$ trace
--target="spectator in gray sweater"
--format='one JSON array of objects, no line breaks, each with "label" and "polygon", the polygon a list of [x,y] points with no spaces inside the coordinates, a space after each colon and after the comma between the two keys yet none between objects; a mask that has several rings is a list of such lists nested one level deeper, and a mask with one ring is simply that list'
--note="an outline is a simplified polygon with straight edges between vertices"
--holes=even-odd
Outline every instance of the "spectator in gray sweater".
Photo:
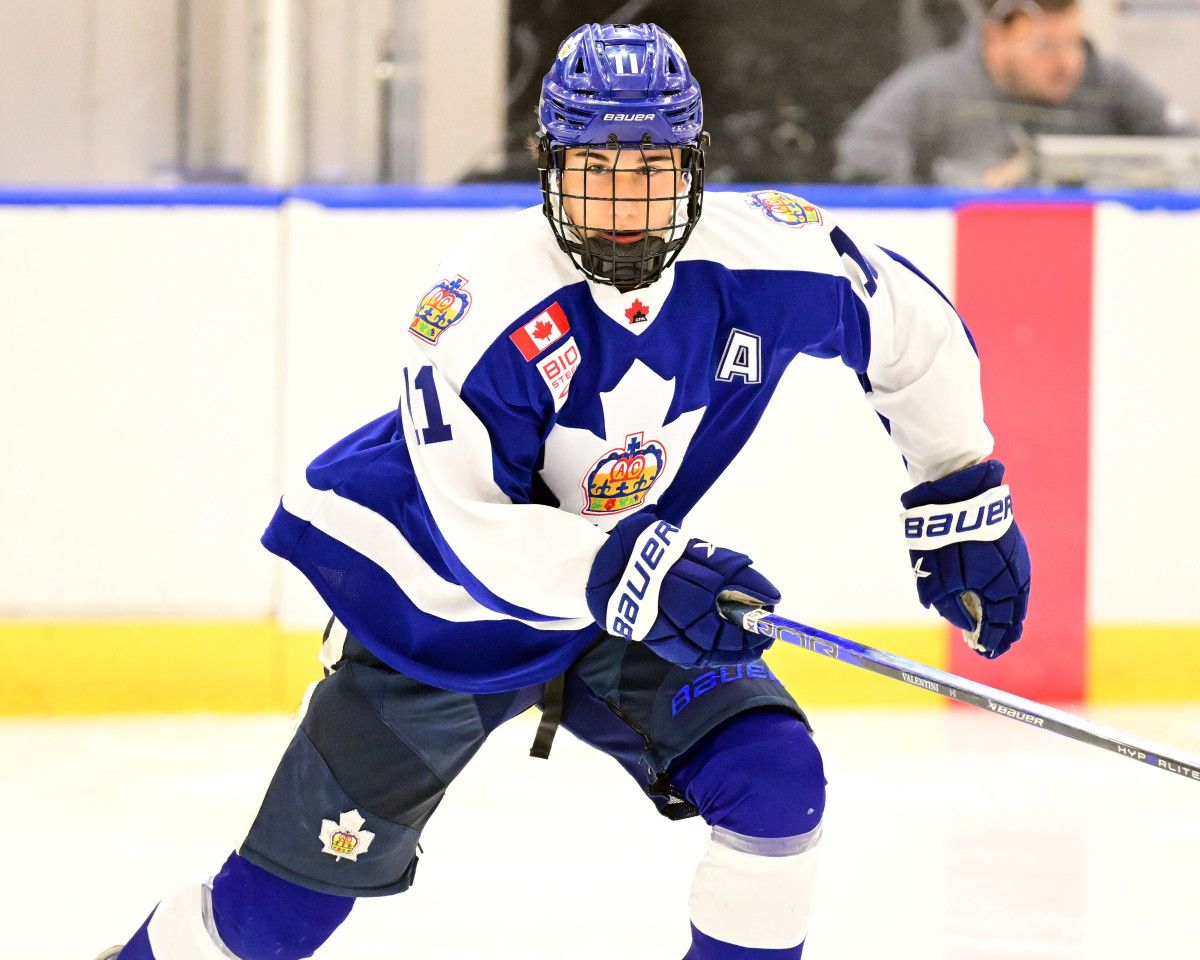
[{"label": "spectator in gray sweater", "polygon": [[1083,16],[1077,0],[983,0],[983,24],[969,27],[959,44],[906,65],[885,81],[847,121],[838,137],[837,179],[851,182],[910,183],[1006,187],[1029,181],[1028,144],[1034,134],[1125,135],[1163,135],[1195,132],[1176,107],[1123,63],[1098,54],[1086,38]]}]

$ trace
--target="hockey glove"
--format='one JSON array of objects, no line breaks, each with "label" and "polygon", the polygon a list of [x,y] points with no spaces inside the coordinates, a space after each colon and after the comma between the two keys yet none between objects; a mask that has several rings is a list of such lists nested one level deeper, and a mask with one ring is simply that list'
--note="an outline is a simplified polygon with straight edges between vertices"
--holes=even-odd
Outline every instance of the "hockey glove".
[{"label": "hockey glove", "polygon": [[915,487],[902,495],[904,527],[920,601],[925,607],[934,606],[945,620],[960,628],[968,645],[989,660],[1001,656],[1020,638],[1027,607],[1031,567],[1026,543],[1013,519],[1010,489],[1002,483],[1004,468],[999,461],[989,460]]},{"label": "hockey glove", "polygon": [[596,621],[611,634],[643,642],[661,657],[686,668],[754,661],[770,644],[771,638],[747,631],[720,616],[717,607],[717,596],[730,591],[731,598],[772,608],[781,598],[776,588],[752,567],[749,556],[686,536],[678,528],[643,511],[618,523],[596,556],[586,589],[587,602]]}]

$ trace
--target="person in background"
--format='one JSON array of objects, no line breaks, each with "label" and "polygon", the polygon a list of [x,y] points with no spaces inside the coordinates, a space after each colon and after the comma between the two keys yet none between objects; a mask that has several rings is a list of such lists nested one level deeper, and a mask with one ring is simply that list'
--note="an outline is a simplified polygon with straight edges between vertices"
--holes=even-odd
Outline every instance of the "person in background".
[{"label": "person in background", "polygon": [[912,62],[887,79],[848,119],[838,137],[835,176],[840,181],[878,183],[926,183],[1003,188],[1029,182],[1029,143],[1036,134],[1113,135],[1167,135],[1195,133],[1180,108],[1172,106],[1164,96],[1120,61],[1099,54],[1086,37],[1084,17],[1078,0],[984,0],[982,25],[971,25],[957,45]]}]

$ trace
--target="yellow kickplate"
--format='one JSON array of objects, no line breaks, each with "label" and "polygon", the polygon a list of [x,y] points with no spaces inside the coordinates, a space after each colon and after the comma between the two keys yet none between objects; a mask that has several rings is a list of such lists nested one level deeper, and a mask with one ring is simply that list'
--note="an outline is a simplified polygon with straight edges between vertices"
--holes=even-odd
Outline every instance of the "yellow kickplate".
[{"label": "yellow kickplate", "polygon": [[320,638],[316,632],[288,633],[267,621],[8,622],[0,622],[0,715],[216,712],[226,713],[294,710],[307,683],[321,675],[316,656]]},{"label": "yellow kickplate", "polygon": [[[216,621],[46,622],[0,621],[0,716],[207,712],[222,713],[295,711],[306,686],[321,675],[316,656],[320,639],[317,631],[284,631],[271,621]],[[1090,629],[1088,676],[1090,704],[1200,701],[1200,625],[1114,625]],[[767,663],[803,706],[938,708],[946,703],[941,697],[779,642],[767,653]],[[847,625],[830,631],[944,670],[950,635],[939,626]]]},{"label": "yellow kickplate", "polygon": [[1200,702],[1200,625],[1099,625],[1089,630],[1088,701],[1093,704],[1120,703]]},{"label": "yellow kickplate", "polygon": [[[776,642],[766,655],[766,662],[802,706],[939,708],[947,702],[942,697],[782,642]],[[945,669],[947,657],[947,633],[939,626],[891,627],[890,626],[850,626],[823,629],[863,644],[903,656],[929,666]]]}]

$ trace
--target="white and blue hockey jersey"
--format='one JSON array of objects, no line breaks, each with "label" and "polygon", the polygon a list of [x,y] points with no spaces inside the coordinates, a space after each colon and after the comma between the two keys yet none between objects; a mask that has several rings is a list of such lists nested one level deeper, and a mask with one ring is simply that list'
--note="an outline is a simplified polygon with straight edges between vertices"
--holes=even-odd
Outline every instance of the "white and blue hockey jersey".
[{"label": "white and blue hockey jersey", "polygon": [[940,292],[903,257],[850,238],[826,212],[779,190],[749,194],[709,193],[699,224],[675,264],[649,288],[627,293],[586,280],[559,249],[538,208],[513,213],[468,238],[444,260],[416,311],[398,361],[400,408],[360,428],[313,461],[302,484],[286,492],[262,542],[303,571],[349,632],[395,669],[441,688],[488,693],[540,682],[562,672],[598,634],[584,599],[589,570],[609,528],[646,507],[677,525],[738,453],[756,426],[787,365],[797,354],[839,359],[854,371],[904,457],[914,485],[986,457],[993,441],[983,421],[978,361],[966,327]]}]

